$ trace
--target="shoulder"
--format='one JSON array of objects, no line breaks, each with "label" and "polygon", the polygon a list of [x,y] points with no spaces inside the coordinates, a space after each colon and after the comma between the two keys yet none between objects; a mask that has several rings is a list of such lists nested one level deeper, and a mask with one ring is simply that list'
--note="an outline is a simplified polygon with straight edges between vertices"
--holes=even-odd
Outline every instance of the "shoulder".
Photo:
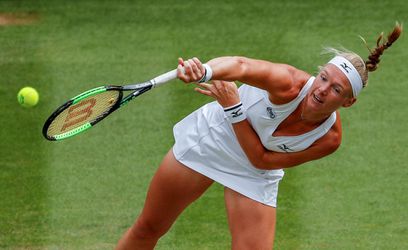
[{"label": "shoulder", "polygon": [[[278,78],[274,77],[270,79],[270,83],[271,89],[268,89],[272,101],[277,104],[284,104],[289,102],[296,98],[301,90],[310,78],[311,76],[310,74],[293,66],[285,64],[281,64],[280,77]],[[280,79],[280,84],[274,84],[273,80]]]},{"label": "shoulder", "polygon": [[237,61],[241,72],[239,80],[248,84],[265,90],[269,92],[272,101],[277,104],[284,104],[289,102],[295,98],[311,76],[311,75],[302,70],[288,64],[271,62],[269,61],[254,59],[243,57],[237,57]]}]

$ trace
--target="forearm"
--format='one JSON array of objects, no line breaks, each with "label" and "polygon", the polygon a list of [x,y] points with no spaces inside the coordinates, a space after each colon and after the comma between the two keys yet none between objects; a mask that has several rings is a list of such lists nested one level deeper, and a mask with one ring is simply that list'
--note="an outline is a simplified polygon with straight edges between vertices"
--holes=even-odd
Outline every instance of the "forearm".
[{"label": "forearm", "polygon": [[[273,95],[278,97],[285,96],[293,89],[293,76],[300,71],[291,66],[283,64],[279,64],[266,61],[253,59],[239,56],[234,56],[232,57],[221,57],[210,60],[206,63],[212,68],[212,79],[215,80],[234,81],[238,81],[266,90]],[[297,95],[297,90],[295,87],[295,91]]]},{"label": "forearm", "polygon": [[245,120],[240,122],[232,124],[235,133],[241,147],[250,161],[256,168],[269,170],[274,169],[288,168],[300,165],[306,162],[318,159],[328,155],[336,151],[340,144],[341,140],[341,134],[332,130],[324,136],[316,141],[308,148],[302,151],[286,153],[287,152],[280,152],[270,151],[264,148],[261,141],[249,122]]},{"label": "forearm", "polygon": [[244,82],[245,76],[245,58],[236,56],[227,56],[225,57],[221,57],[215,58],[207,62],[207,63],[211,68],[213,72],[212,80],[240,81]]},{"label": "forearm", "polygon": [[244,120],[244,121],[232,124],[235,133],[239,143],[241,147],[250,161],[256,168],[269,170],[274,169],[279,169],[284,167],[288,167],[283,164],[280,160],[281,156],[277,156],[276,158],[272,157],[272,152],[265,149],[260,140],[258,136],[248,121],[249,120]]}]

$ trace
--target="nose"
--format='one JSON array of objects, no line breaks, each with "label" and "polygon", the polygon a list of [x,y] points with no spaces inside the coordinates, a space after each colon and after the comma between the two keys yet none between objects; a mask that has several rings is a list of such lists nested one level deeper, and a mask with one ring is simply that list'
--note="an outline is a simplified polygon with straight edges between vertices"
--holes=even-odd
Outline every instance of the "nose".
[{"label": "nose", "polygon": [[329,86],[327,85],[322,85],[324,86],[320,86],[319,91],[321,95],[325,96],[327,95],[329,90]]}]

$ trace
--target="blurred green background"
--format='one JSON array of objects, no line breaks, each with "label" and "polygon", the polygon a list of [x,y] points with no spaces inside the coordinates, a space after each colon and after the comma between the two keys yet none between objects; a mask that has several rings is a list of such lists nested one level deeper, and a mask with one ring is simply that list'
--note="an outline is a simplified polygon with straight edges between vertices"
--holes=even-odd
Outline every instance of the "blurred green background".
[{"label": "blurred green background", "polygon": [[[133,222],[142,208],[148,184],[163,156],[173,144],[172,126],[186,115],[211,100],[194,92],[192,86],[187,86],[178,81],[143,95],[83,135],[61,142],[49,142],[41,137],[42,124],[55,108],[69,98],[87,89],[106,84],[123,84],[143,81],[177,67],[177,57],[189,58],[197,55],[204,62],[218,56],[239,55],[290,64],[314,74],[330,57],[321,53],[323,46],[345,47],[367,57],[368,51],[357,35],[363,36],[372,47],[381,31],[390,32],[396,20],[407,22],[408,4],[405,0],[385,1],[279,1],[273,0],[251,1],[235,0],[179,1],[173,0],[99,1],[95,0],[67,1],[1,0],[0,8],[0,249],[112,249],[122,234]],[[336,153],[324,159],[288,170],[280,186],[275,249],[408,249],[408,197],[407,110],[408,102],[407,39],[403,36],[382,58],[380,69],[372,74],[367,89],[360,95],[357,105],[341,111],[344,131],[343,144]],[[190,206],[158,245],[156,249],[230,249],[230,239],[224,205],[222,187],[216,183],[199,201]],[[19,89],[30,85],[40,92],[40,104],[30,110],[18,105],[16,96]],[[10,13],[22,20],[32,19],[27,23],[10,23]]]}]

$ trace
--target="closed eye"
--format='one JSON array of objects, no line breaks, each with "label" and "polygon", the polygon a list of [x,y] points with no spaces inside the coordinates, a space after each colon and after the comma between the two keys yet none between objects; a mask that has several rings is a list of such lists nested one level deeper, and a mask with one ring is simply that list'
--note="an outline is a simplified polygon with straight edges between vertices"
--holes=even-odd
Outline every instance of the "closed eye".
[{"label": "closed eye", "polygon": [[324,80],[326,82],[328,80],[326,76],[322,74],[320,76],[323,82]]},{"label": "closed eye", "polygon": [[340,93],[342,91],[337,87],[333,87],[333,88],[336,93]]},{"label": "closed eye", "polygon": [[341,93],[343,89],[343,88],[336,84],[333,86],[333,90],[338,94],[342,94]]}]

